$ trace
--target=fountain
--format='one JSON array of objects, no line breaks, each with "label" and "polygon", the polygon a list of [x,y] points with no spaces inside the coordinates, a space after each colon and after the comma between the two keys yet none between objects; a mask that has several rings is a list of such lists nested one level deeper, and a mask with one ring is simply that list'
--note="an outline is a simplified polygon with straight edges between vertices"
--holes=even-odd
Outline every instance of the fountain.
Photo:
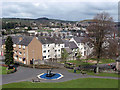
[{"label": "fountain", "polygon": [[45,80],[49,79],[53,80],[57,80],[63,77],[63,75],[59,73],[55,73],[51,72],[53,70],[47,70],[47,73],[43,73],[37,76],[39,79],[44,79]]},{"label": "fountain", "polygon": [[46,78],[47,77],[52,77],[56,74],[51,73],[51,70],[47,70]]}]

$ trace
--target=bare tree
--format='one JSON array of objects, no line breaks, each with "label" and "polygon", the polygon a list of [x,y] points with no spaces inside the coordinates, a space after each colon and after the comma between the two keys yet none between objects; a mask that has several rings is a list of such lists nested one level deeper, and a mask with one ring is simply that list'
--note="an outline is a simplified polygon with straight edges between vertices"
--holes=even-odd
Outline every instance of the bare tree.
[{"label": "bare tree", "polygon": [[110,47],[111,43],[109,43],[110,39],[113,39],[114,38],[113,33],[115,33],[115,29],[113,19],[108,13],[104,12],[99,14],[98,14],[94,17],[93,21],[94,22],[90,24],[87,28],[87,30],[89,34],[88,33],[90,43],[94,44],[93,45],[93,53],[92,53],[95,57],[97,60],[97,66],[96,70],[97,74],[99,72],[99,68],[98,66],[100,59],[105,54],[106,48],[107,50],[109,45]]}]

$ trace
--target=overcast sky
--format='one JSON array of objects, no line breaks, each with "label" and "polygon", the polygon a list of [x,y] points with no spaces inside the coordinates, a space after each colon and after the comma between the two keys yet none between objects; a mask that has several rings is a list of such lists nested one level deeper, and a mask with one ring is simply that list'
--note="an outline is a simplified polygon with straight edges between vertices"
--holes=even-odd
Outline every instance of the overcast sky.
[{"label": "overcast sky", "polygon": [[93,0],[95,1],[85,1],[85,2],[77,0],[78,1],[72,0],[68,1],[60,0],[61,1],[55,0],[49,1],[43,0],[39,0],[36,2],[33,1],[19,2],[12,1],[12,2],[5,0],[6,1],[2,2],[2,17],[17,18],[38,18],[45,17],[53,19],[69,20],[74,21],[78,21],[86,19],[92,19],[96,14],[104,11],[109,13],[114,19],[116,22],[118,19],[118,1],[116,0],[109,0],[105,2],[103,0],[99,1],[100,2]]}]

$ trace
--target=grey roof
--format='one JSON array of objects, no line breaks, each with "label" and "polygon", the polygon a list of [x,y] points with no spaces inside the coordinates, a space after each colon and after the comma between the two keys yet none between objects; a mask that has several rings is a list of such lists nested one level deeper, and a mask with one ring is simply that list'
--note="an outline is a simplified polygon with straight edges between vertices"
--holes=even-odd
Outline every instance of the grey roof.
[{"label": "grey roof", "polygon": [[75,45],[74,41],[68,42],[70,41],[62,41],[65,43],[65,47],[69,47],[70,49],[74,49],[78,48],[76,44]]},{"label": "grey roof", "polygon": [[20,42],[16,43],[19,45],[23,45],[28,46],[31,41],[32,41],[33,37],[30,36],[27,36],[23,37],[23,38]]},{"label": "grey roof", "polygon": [[84,43],[85,41],[85,37],[73,37],[76,42],[79,43]]},{"label": "grey roof", "polygon": [[62,44],[63,43],[61,39],[56,37],[51,37],[43,36],[39,36],[38,39],[42,44],[49,44],[53,43],[58,44]]},{"label": "grey roof", "polygon": [[70,48],[65,48],[65,49],[69,54],[73,52],[72,51]]},{"label": "grey roof", "polygon": [[12,38],[13,44],[17,44],[19,42],[19,38],[22,37],[23,39],[23,36],[12,36]]},{"label": "grey roof", "polygon": [[[29,36],[10,36],[12,37],[13,44],[21,45],[25,45],[26,46],[32,41],[33,37]],[[5,39],[2,39],[2,44],[5,44]],[[20,42],[19,39],[21,37],[22,37],[22,40]]]},{"label": "grey roof", "polygon": [[[19,41],[19,37],[23,37],[21,36],[11,36],[12,38],[13,44],[17,44]],[[2,38],[2,43],[4,46],[5,42],[5,41],[7,37],[6,38]]]}]

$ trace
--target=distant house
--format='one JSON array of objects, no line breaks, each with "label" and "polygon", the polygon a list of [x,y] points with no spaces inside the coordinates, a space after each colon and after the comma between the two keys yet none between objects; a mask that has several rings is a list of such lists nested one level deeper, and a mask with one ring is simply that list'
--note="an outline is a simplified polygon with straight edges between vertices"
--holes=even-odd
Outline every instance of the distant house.
[{"label": "distant house", "polygon": [[17,30],[21,28],[19,27],[14,28]]},{"label": "distant house", "polygon": [[33,29],[31,30],[36,30],[40,29],[36,26],[31,28]]},{"label": "distant house", "polygon": [[28,27],[24,27],[24,29],[28,29]]}]

